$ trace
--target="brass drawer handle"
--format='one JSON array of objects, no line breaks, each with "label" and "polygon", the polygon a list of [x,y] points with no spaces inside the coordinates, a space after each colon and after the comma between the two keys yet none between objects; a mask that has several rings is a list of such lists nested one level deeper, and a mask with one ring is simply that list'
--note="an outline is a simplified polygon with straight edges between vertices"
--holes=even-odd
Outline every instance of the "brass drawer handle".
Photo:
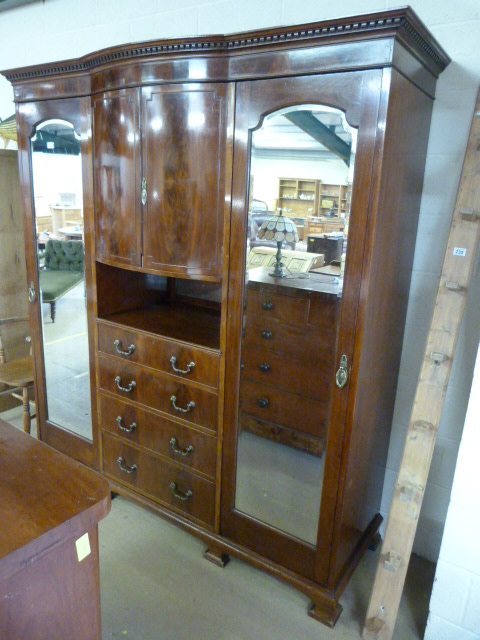
[{"label": "brass drawer handle", "polygon": [[135,430],[137,426],[135,422],[132,422],[130,426],[128,427],[122,425],[123,420],[121,416],[120,416],[115,419],[118,425],[118,426],[121,430],[125,432],[130,433]]},{"label": "brass drawer handle", "polygon": [[123,457],[119,457],[117,460],[118,465],[121,471],[125,473],[130,474],[134,473],[137,469],[137,464],[134,464],[131,466],[126,465],[126,461]]},{"label": "brass drawer handle", "polygon": [[190,362],[187,366],[186,370],[183,370],[176,367],[177,360],[175,356],[170,357],[170,362],[172,366],[172,369],[177,373],[184,375],[188,374],[193,370],[195,366],[195,362]]},{"label": "brass drawer handle", "polygon": [[266,373],[270,372],[271,368],[271,366],[267,363],[263,363],[259,365],[259,369],[263,372]]},{"label": "brass drawer handle", "polygon": [[125,387],[121,386],[121,379],[118,375],[115,379],[116,385],[119,390],[123,392],[128,393],[132,392],[136,387],[136,383],[135,381],[131,381],[128,385],[129,386]]},{"label": "brass drawer handle", "polygon": [[274,304],[270,301],[266,301],[262,304],[262,308],[267,311],[271,310],[274,308]]},{"label": "brass drawer handle", "polygon": [[195,404],[192,400],[188,403],[186,408],[182,408],[177,406],[176,403],[176,396],[172,395],[170,399],[175,410],[182,413],[187,413],[192,410],[195,406]]},{"label": "brass drawer handle", "polygon": [[118,339],[114,341],[114,345],[116,349],[117,353],[121,354],[119,355],[129,356],[134,352],[136,347],[135,347],[134,343],[129,346],[127,351],[122,350],[121,343],[122,342]]},{"label": "brass drawer handle", "polygon": [[194,452],[194,446],[190,445],[183,449],[178,448],[178,443],[175,437],[172,437],[169,442],[171,447],[174,452],[175,453],[185,457]]},{"label": "brass drawer handle", "polygon": [[273,335],[272,331],[266,330],[261,333],[263,339],[273,339]]},{"label": "brass drawer handle", "polygon": [[192,490],[187,490],[185,493],[179,492],[176,482],[172,482],[169,486],[169,488],[171,492],[175,498],[180,500],[185,501],[189,499],[193,496],[193,494]]},{"label": "brass drawer handle", "polygon": [[261,408],[266,408],[269,406],[269,402],[268,398],[264,398],[266,397],[257,400],[257,405]]},{"label": "brass drawer handle", "polygon": [[346,384],[348,379],[348,372],[347,368],[348,364],[347,357],[346,355],[342,355],[339,368],[336,374],[336,384],[339,388],[343,388]]}]

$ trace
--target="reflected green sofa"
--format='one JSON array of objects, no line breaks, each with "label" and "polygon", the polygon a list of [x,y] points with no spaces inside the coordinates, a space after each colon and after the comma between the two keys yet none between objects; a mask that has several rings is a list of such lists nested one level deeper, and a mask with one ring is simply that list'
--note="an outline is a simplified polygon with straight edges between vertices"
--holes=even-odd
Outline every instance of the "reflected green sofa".
[{"label": "reflected green sofa", "polygon": [[48,239],[44,251],[39,254],[39,260],[43,261],[39,274],[39,284],[43,303],[49,303],[52,322],[55,322],[56,312],[56,302],[64,295],[84,279],[84,245],[82,241],[60,240]]}]

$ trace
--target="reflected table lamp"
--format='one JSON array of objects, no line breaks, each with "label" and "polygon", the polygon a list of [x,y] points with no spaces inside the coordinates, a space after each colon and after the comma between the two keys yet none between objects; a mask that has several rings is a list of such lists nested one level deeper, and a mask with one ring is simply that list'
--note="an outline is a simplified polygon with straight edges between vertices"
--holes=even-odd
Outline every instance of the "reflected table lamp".
[{"label": "reflected table lamp", "polygon": [[284,270],[284,265],[282,262],[281,248],[284,241],[291,242],[299,242],[299,237],[296,227],[292,220],[282,215],[281,210],[279,215],[274,215],[263,223],[260,228],[257,235],[258,239],[272,240],[277,242],[277,251],[273,271],[269,273],[270,277],[283,278],[288,275]]}]

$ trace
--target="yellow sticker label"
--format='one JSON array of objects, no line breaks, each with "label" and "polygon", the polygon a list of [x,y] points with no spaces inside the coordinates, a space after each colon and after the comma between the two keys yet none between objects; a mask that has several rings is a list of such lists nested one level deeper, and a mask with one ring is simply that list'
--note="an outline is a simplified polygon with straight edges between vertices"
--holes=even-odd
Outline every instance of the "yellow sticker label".
[{"label": "yellow sticker label", "polygon": [[76,545],[78,560],[80,562],[89,555],[91,551],[88,533],[86,533],[80,538],[76,541]]}]

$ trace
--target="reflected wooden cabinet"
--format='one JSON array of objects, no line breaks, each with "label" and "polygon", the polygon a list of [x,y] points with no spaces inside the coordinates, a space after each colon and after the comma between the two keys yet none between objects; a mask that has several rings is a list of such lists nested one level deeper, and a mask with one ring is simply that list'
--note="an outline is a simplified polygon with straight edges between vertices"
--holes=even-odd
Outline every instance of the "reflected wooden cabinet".
[{"label": "reflected wooden cabinet", "polygon": [[291,217],[310,218],[320,216],[326,216],[333,210],[336,218],[347,215],[349,184],[328,184],[316,179],[279,178],[278,206]]},{"label": "reflected wooden cabinet", "polygon": [[308,218],[318,215],[318,204],[320,180],[313,180],[289,178],[279,178],[278,202],[278,206],[291,217],[301,217]]},{"label": "reflected wooden cabinet", "polygon": [[272,279],[269,275],[270,268],[258,267],[249,271],[249,280],[246,294],[245,335],[242,353],[242,382],[240,400],[239,428],[316,455],[323,455],[326,447],[327,426],[335,374],[336,326],[339,307],[338,284],[331,284],[332,279],[313,274],[307,279],[298,278]]},{"label": "reflected wooden cabinet", "polygon": [[[361,17],[226,36],[204,37],[121,46],[67,62],[4,72],[14,85],[20,128],[32,100],[49,105],[49,114],[60,102],[49,97],[91,96],[92,145],[84,145],[94,193],[93,235],[86,248],[92,266],[89,314],[93,335],[98,429],[95,440],[99,463],[113,490],[151,508],[207,543],[206,557],[223,566],[229,554],[239,557],[306,593],[313,603],[311,615],[332,627],[341,612],[340,595],[382,521],[379,512],[405,320],[428,135],[436,79],[450,59],[409,8]],[[302,186],[318,201],[333,199],[345,217],[349,233],[337,242],[344,268],[274,277],[270,267],[246,267],[251,239],[249,202],[263,199],[262,188],[278,194],[280,157],[305,157],[283,135],[299,140],[299,121],[307,121],[314,140],[316,179]],[[281,257],[281,232],[270,244]],[[265,152],[266,129],[274,142]],[[290,254],[307,249],[306,238]],[[30,171],[24,154],[23,173]]]},{"label": "reflected wooden cabinet", "polygon": [[94,150],[96,209],[96,258],[113,265],[139,268],[186,277],[199,277],[220,280],[222,268],[221,258],[225,199],[225,177],[229,167],[226,139],[229,114],[229,84],[166,85],[108,92],[93,98]]}]

